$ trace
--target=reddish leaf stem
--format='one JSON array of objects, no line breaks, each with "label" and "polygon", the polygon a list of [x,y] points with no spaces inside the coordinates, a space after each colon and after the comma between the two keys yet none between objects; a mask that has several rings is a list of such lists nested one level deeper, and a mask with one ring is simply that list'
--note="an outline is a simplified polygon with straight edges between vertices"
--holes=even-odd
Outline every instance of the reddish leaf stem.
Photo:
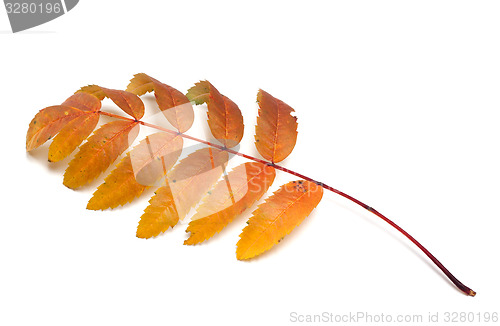
[{"label": "reddish leaf stem", "polygon": [[215,144],[210,142],[159,126],[114,114],[102,111],[99,111],[100,114],[120,119],[131,121],[136,121],[142,125],[162,131],[182,136],[184,138],[199,142],[212,147],[217,148],[250,160],[273,166],[274,168],[298,177],[305,180],[316,183],[324,188],[341,196],[353,202],[379,217],[400,232],[418,247],[421,251],[425,253],[428,257],[450,280],[457,288],[467,295],[471,296],[475,296],[476,292],[466,286],[457,279],[447,268],[422,245],[408,233],[391,220],[376,210],[353,197],[323,183],[317,181],[300,173],[288,169],[270,162],[242,153],[236,151],[221,145]]}]

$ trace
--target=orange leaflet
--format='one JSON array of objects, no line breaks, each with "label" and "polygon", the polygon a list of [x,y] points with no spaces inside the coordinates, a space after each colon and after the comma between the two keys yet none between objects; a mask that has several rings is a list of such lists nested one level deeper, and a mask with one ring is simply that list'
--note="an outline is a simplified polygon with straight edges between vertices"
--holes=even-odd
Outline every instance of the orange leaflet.
[{"label": "orange leaflet", "polygon": [[110,89],[106,88],[96,85],[90,85],[81,88],[76,94],[83,92],[91,94],[102,100],[106,97],[110,99],[120,108],[126,113],[133,117],[134,119],[139,120],[144,116],[145,110],[144,105],[141,99],[136,95],[132,93],[126,91]]},{"label": "orange leaflet", "polygon": [[[142,217],[137,230],[137,235],[141,237],[149,237],[158,235],[174,225],[166,224],[166,220],[170,223],[175,220],[183,219],[219,179],[228,160],[228,153],[214,148],[204,148],[192,153],[182,160],[168,173],[167,178],[168,185],[159,188]],[[175,211],[175,216],[170,216],[166,217],[166,214],[171,214]]]},{"label": "orange leaflet", "polygon": [[74,94],[83,93],[87,93],[92,95],[96,97],[101,101],[106,97],[104,92],[102,88],[100,86],[96,85],[88,85],[83,87],[82,87]]},{"label": "orange leaflet", "polygon": [[297,135],[297,118],[290,114],[295,111],[285,103],[280,100],[275,98],[263,90],[259,90],[257,97],[259,108],[256,128],[255,143],[257,149],[264,158],[273,162],[279,162],[285,159],[291,152],[295,146]]},{"label": "orange leaflet", "polygon": [[72,107],[59,105],[45,108],[35,115],[29,126],[26,138],[26,148],[28,152],[40,146],[55,135],[68,123],[82,114],[82,111]]},{"label": "orange leaflet", "polygon": [[145,239],[157,236],[162,233],[168,230],[168,228],[173,227],[178,223],[179,219],[172,193],[167,182],[167,185],[160,188],[156,191],[154,196],[149,201],[150,205],[146,208],[144,213],[141,217],[137,230],[136,235],[139,238],[145,238]]},{"label": "orange leaflet", "polygon": [[170,123],[181,133],[185,132],[192,126],[194,119],[194,114],[192,106],[187,97],[176,89],[157,80],[143,73],[134,75],[127,88],[127,91],[133,92],[134,94],[141,95],[154,90],[156,100],[160,109]]},{"label": "orange leaflet", "polygon": [[197,104],[207,103],[208,111],[208,123],[213,136],[225,146],[229,148],[236,146],[241,140],[243,136],[244,130],[243,118],[240,110],[234,102],[225,96],[220,94],[218,90],[213,85],[207,81],[200,81],[188,91],[187,96],[189,99]]},{"label": "orange leaflet", "polygon": [[273,167],[261,163],[253,162],[249,162],[240,165],[235,168],[228,174],[226,178],[218,182],[214,189],[204,198],[203,203],[198,209],[186,231],[191,233],[189,238],[183,244],[191,245],[203,242],[219,232],[237,216],[239,215],[256,201],[261,198],[271,185],[274,180],[276,172]]},{"label": "orange leaflet", "polygon": [[194,114],[192,106],[186,96],[174,88],[159,82],[153,79],[156,100],[160,109],[171,124],[182,133],[186,131],[191,127],[194,120]]},{"label": "orange leaflet", "polygon": [[284,185],[256,209],[241,234],[240,239],[237,244],[237,259],[242,260],[249,259],[258,255],[268,250],[280,241],[305,219],[319,203],[323,194],[323,188],[312,182],[300,180],[291,182]]},{"label": "orange leaflet", "polygon": [[[97,116],[94,118],[89,118],[93,121],[98,120],[97,113],[101,106],[100,101],[93,96],[86,94],[75,94],[66,100],[62,105],[49,107],[39,111],[30,123],[26,139],[26,150],[30,151],[38,147],[58,133],[73,120],[80,118],[91,116]],[[49,155],[49,159],[53,161],[63,158],[72,152],[88,135],[94,129],[88,130],[88,125],[82,126],[74,125],[74,133],[79,134],[70,140],[71,144],[66,145],[61,149],[61,140],[57,140],[56,145],[51,146],[53,157]],[[64,132],[64,135],[68,133],[69,126]],[[58,153],[60,149],[62,153]]]},{"label": "orange leaflet", "polygon": [[64,175],[64,179],[63,184],[70,188],[74,189],[84,185],[93,180],[108,168],[116,159],[120,155],[127,149],[137,136],[139,131],[139,126],[138,122],[121,121],[114,121],[104,125],[94,132],[87,142],[81,146],[79,151],[70,163]]},{"label": "orange leaflet", "polygon": [[154,86],[151,77],[144,73],[139,73],[134,75],[126,89],[127,91],[137,95],[140,96],[153,91],[154,90]]},{"label": "orange leaflet", "polygon": [[102,210],[115,207],[126,204],[142,194],[145,189],[153,185],[170,170],[177,160],[182,150],[183,144],[182,136],[158,132],[147,137],[129,152],[126,156],[106,178],[103,184],[99,186],[88,203],[87,209],[96,210]]},{"label": "orange leaflet", "polygon": [[107,97],[111,99],[113,102],[125,112],[137,120],[140,120],[144,115],[145,110],[144,105],[141,99],[136,95],[126,91],[116,90],[104,88],[101,87]]},{"label": "orange leaflet", "polygon": [[56,162],[62,160],[70,154],[90,135],[97,125],[99,118],[99,112],[93,112],[93,113],[82,115],[72,120],[64,127],[60,131],[54,139],[49,148],[48,156],[49,162]]},{"label": "orange leaflet", "polygon": [[61,104],[64,106],[68,106],[76,108],[81,110],[84,111],[92,112],[97,111],[101,108],[101,103],[92,96],[88,96],[87,94],[74,94],[67,99]]}]

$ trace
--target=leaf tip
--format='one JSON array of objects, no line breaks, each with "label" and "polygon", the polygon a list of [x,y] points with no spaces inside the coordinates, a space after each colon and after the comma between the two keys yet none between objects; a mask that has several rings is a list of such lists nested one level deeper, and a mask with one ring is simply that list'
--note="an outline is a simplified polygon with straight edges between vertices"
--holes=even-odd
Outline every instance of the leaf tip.
[{"label": "leaf tip", "polygon": [[92,197],[87,204],[86,209],[88,210],[92,210],[96,211],[99,210],[103,210],[106,208],[100,207],[97,205],[94,199],[96,197]]},{"label": "leaf tip", "polygon": [[248,254],[248,252],[243,250],[239,250],[242,248],[238,246],[236,252],[236,256],[237,260],[242,261],[247,261],[251,259],[257,255],[254,254]]},{"label": "leaf tip", "polygon": [[186,230],[186,233],[190,233],[189,237],[182,243],[185,245],[191,245],[191,246],[200,244],[208,239],[209,238],[205,238],[199,234],[198,234],[193,230],[190,229],[190,228],[192,221]]},{"label": "leaf tip", "polygon": [[148,239],[152,237],[152,235],[148,234],[147,234],[141,230],[139,228],[136,232],[136,237],[142,239]]},{"label": "leaf tip", "polygon": [[259,88],[257,93],[256,102],[259,103],[262,101],[262,96],[263,98],[264,94],[269,94],[263,90]]}]

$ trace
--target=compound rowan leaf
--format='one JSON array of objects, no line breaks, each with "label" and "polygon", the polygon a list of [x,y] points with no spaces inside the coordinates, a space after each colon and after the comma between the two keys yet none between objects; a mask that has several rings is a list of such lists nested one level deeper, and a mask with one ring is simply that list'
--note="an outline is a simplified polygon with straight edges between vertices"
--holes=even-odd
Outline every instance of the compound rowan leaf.
[{"label": "compound rowan leaf", "polygon": [[231,148],[237,145],[241,140],[243,136],[244,130],[243,118],[240,110],[234,102],[225,96],[220,94],[218,90],[208,81],[200,81],[188,90],[187,97],[197,104],[207,103],[208,111],[208,122],[212,135],[226,147]]},{"label": "compound rowan leaf", "polygon": [[69,165],[65,172],[63,184],[70,188],[75,189],[88,183],[96,178],[110,166],[116,159],[120,155],[127,149],[137,136],[139,131],[139,126],[138,122],[120,121],[114,121],[100,127],[82,146]]},{"label": "compound rowan leaf", "polygon": [[[154,237],[174,226],[190,212],[200,199],[204,198],[187,229],[191,236],[183,244],[197,244],[212,237],[263,195],[274,181],[277,169],[306,179],[287,183],[257,207],[240,236],[236,251],[237,260],[251,259],[270,249],[302,222],[314,209],[322,199],[324,188],[349,200],[379,217],[398,230],[421,249],[463,293],[472,296],[477,294],[455,278],[444,266],[417,241],[393,222],[373,208],[342,192],[274,163],[284,160],[296,146],[297,122],[291,107],[262,90],[258,92],[257,99],[259,106],[255,138],[257,149],[265,161],[229,148],[238,144],[243,136],[243,118],[236,104],[221,94],[207,81],[196,83],[185,96],[175,89],[143,73],[134,76],[126,91],[112,90],[95,85],[85,86],[59,106],[51,106],[39,111],[31,122],[26,137],[26,150],[33,150],[55,136],[49,150],[49,161],[60,160],[69,154],[85,140],[97,124],[101,114],[122,120],[105,124],[90,136],[70,163],[64,175],[64,184],[71,188],[77,188],[93,180],[124,152],[138,135],[140,124],[164,131],[147,137],[128,153],[98,188],[86,207],[92,209],[113,208],[131,201],[160,179],[164,182],[151,199],[137,227],[137,238]],[[209,125],[212,133],[224,146],[183,134],[193,123],[193,109],[190,100],[198,104],[207,103]],[[138,96],[155,91],[155,97],[160,109],[179,133],[140,120],[144,114],[144,105]],[[183,144],[183,138],[211,146],[196,151],[182,160],[168,173],[179,157]],[[124,117],[100,110],[102,101],[106,96],[134,119]],[[228,152],[256,162],[240,164],[227,175],[225,170],[228,159]],[[224,172],[224,179],[216,182]]]},{"label": "compound rowan leaf", "polygon": [[176,89],[157,80],[143,73],[139,73],[132,78],[127,88],[127,90],[136,94],[141,95],[154,90],[155,97],[158,104],[159,108],[167,119],[178,131],[182,133],[188,130],[192,126],[194,119],[194,113],[192,105],[186,96]]},{"label": "compound rowan leaf", "polygon": [[54,136],[71,121],[77,118],[87,115],[91,115],[98,111],[101,106],[100,101],[93,96],[86,94],[74,94],[61,105],[48,107],[39,111],[30,123],[26,139],[26,148],[28,152],[38,147]]},{"label": "compound rowan leaf", "polygon": [[300,180],[291,182],[284,185],[263,203],[253,212],[253,216],[249,219],[248,224],[243,230],[238,241],[236,253],[239,260],[249,259],[258,255],[268,250],[280,241],[285,236],[288,234],[308,216],[321,200],[323,193],[322,187],[312,182]]},{"label": "compound rowan leaf", "polygon": [[[212,148],[203,148],[192,153],[178,163],[167,175],[167,185],[159,188],[142,217],[137,230],[137,236],[142,237],[147,237],[146,235],[156,236],[174,225],[171,225],[172,221],[182,220],[189,212],[202,198],[218,180],[222,173],[228,160],[228,152]],[[173,212],[175,212],[175,216],[172,216]]]},{"label": "compound rowan leaf", "polygon": [[279,162],[285,159],[291,152],[295,146],[297,135],[297,125],[296,118],[290,114],[295,111],[284,102],[272,96],[263,90],[259,90],[257,97],[259,108],[256,128],[255,143],[257,149],[264,159],[274,162]]},{"label": "compound rowan leaf", "polygon": [[181,136],[163,132],[159,132],[148,136],[129,152],[127,154],[117,166],[105,179],[104,183],[99,186],[88,203],[87,209],[96,210],[102,210],[115,207],[126,204],[142,194],[145,189],[153,185],[157,182],[170,170],[177,160],[182,150],[183,144],[183,140]]},{"label": "compound rowan leaf", "polygon": [[276,172],[272,166],[256,162],[249,162],[240,165],[233,169],[223,180],[219,181],[215,187],[204,199],[202,203],[193,217],[186,231],[191,233],[189,238],[183,244],[191,245],[203,242],[219,232],[237,216],[262,197],[271,185],[274,180]]}]

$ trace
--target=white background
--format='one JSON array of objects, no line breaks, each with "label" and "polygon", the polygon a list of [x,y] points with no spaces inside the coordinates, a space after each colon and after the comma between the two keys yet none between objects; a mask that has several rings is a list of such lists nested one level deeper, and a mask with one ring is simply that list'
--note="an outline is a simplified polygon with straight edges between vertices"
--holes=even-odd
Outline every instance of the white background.
[{"label": "white background", "polygon": [[[0,325],[292,325],[289,313],[307,314],[364,312],[375,315],[422,314],[426,322],[428,313],[465,312],[499,312],[499,192],[500,24],[500,3],[496,1],[135,1],[108,1],[86,0],[60,18],[25,32],[12,35],[5,11],[0,9],[1,172],[2,182],[0,233]],[[195,247],[183,246],[186,223],[153,240],[135,238],[136,225],[151,191],[128,207],[102,212],[86,211],[86,203],[102,178],[81,190],[72,191],[62,185],[62,176],[69,159],[53,165],[46,162],[47,145],[25,154],[25,136],[29,122],[41,108],[60,103],[80,87],[92,83],[112,88],[125,88],[133,74],[143,71],[184,92],[197,80],[208,79],[242,108],[246,126],[242,149],[252,154],[257,89],[264,89],[295,108],[299,124],[298,144],[284,165],[347,192],[387,215],[425,245],[456,277],[479,293],[473,298],[462,295],[416,247],[375,216],[330,192],[306,221],[275,248],[251,262],[238,262],[233,251],[249,212],[208,243]],[[195,127],[188,133],[203,136],[203,127]],[[204,122],[204,108],[195,108],[200,121]],[[290,178],[281,174],[273,189]],[[145,102],[154,109],[150,96]]]}]

